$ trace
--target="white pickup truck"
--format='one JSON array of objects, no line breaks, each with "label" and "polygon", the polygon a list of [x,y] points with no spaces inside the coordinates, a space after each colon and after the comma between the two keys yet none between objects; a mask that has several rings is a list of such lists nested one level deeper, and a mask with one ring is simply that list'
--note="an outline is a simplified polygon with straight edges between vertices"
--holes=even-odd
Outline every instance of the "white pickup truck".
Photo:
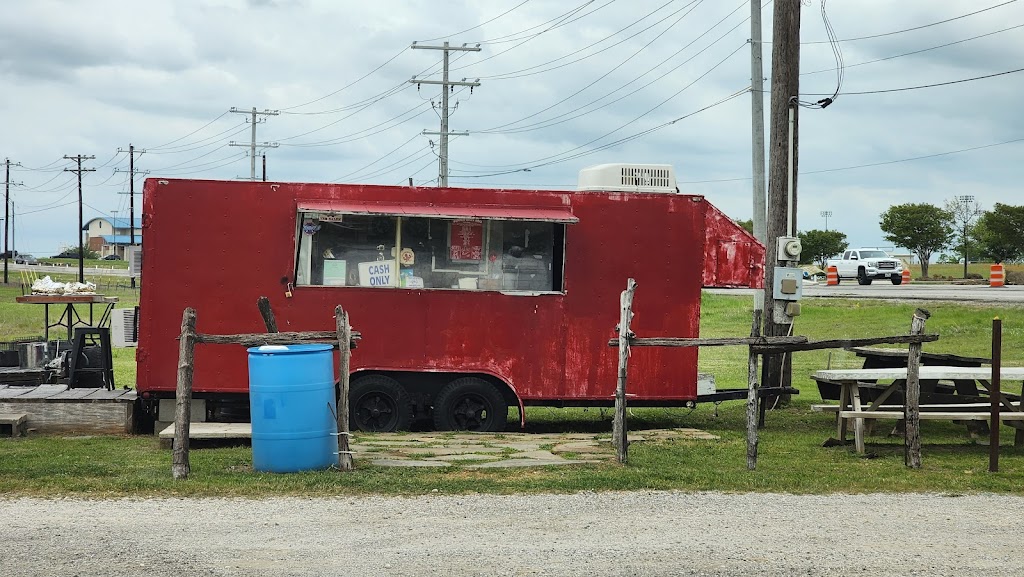
[{"label": "white pickup truck", "polygon": [[874,279],[889,279],[895,285],[900,285],[902,281],[903,266],[902,261],[889,255],[882,250],[861,248],[844,251],[841,259],[828,261],[828,265],[837,266],[839,280],[856,278],[859,285],[870,285]]}]

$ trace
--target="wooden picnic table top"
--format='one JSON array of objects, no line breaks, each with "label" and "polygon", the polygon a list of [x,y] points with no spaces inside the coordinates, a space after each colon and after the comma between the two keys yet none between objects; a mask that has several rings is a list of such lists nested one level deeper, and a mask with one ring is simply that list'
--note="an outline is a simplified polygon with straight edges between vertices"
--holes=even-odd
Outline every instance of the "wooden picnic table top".
[{"label": "wooden picnic table top", "polygon": [[16,297],[16,302],[24,304],[64,304],[87,303],[117,303],[118,297],[107,296],[100,294],[92,294],[80,295],[25,295]]},{"label": "wooden picnic table top", "polygon": [[[852,347],[847,349],[862,357],[908,358],[908,349],[868,347]],[[923,359],[939,361],[949,361],[957,363],[990,364],[992,360],[988,358],[965,356],[947,353],[931,353],[922,351],[921,355]]]},{"label": "wooden picnic table top", "polygon": [[[814,377],[834,381],[870,381],[907,379],[908,368],[904,368],[840,369],[819,370],[814,373]],[[992,369],[988,367],[967,367],[928,365],[920,365],[919,370],[919,378],[931,380],[952,380],[956,379],[987,380],[992,377]],[[1024,381],[1024,367],[1000,367],[1000,379],[1010,381]]]}]

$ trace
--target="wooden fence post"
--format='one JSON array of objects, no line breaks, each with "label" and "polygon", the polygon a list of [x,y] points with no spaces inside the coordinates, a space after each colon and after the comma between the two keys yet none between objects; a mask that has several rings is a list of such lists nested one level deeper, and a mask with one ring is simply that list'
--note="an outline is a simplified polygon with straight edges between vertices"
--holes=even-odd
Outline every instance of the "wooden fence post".
[{"label": "wooden fence post", "polygon": [[613,423],[612,441],[617,450],[617,459],[619,463],[624,464],[628,461],[628,429],[626,419],[626,389],[628,358],[630,349],[629,340],[633,335],[630,326],[633,315],[632,304],[637,284],[635,280],[631,278],[627,282],[627,289],[620,294],[619,350],[618,361],[618,375],[615,399],[615,413]]},{"label": "wooden fence post", "polygon": [[[758,363],[757,354],[751,344],[748,348],[748,393],[746,409],[747,425],[747,464],[748,470],[755,470],[758,456],[758,427],[759,423],[758,412],[758,392],[757,373]],[[750,337],[755,338],[760,336],[761,315],[763,311],[754,309],[752,327]]]},{"label": "wooden fence post", "polygon": [[350,447],[349,410],[350,379],[351,333],[348,315],[339,304],[335,310],[336,323],[339,346],[339,377],[340,389],[337,416],[339,462],[339,466],[342,471],[349,471],[353,469],[353,459]]},{"label": "wooden fence post", "polygon": [[[916,469],[921,467],[920,412],[920,387],[919,372],[921,356],[922,343],[910,343],[908,349],[908,371],[906,384],[904,413],[906,430],[905,443],[905,465]],[[919,308],[914,312],[911,328],[910,335],[920,335],[924,333],[925,323],[930,316],[930,312]]]},{"label": "wooden fence post", "polygon": [[1002,325],[1000,317],[994,317],[992,328],[992,353],[991,360],[992,376],[989,389],[990,399],[990,447],[989,472],[998,472],[1000,433],[1000,429],[1001,375]]},{"label": "wooden fence post", "polygon": [[279,332],[275,317],[271,308],[268,297],[260,296],[257,302],[257,306],[265,323],[268,333],[275,333]]},{"label": "wooden fence post", "polygon": [[192,386],[194,363],[194,351],[196,340],[196,311],[192,308],[186,308],[183,313],[181,332],[179,339],[179,360],[177,374],[174,446],[172,456],[172,475],[175,480],[186,480],[190,474],[189,451],[189,438]]}]

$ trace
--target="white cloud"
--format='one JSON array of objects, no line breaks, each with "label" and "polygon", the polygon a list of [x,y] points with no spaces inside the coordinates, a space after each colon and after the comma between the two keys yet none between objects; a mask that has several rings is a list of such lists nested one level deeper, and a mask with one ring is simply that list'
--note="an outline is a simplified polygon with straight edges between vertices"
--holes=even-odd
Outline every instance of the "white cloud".
[{"label": "white cloud", "polygon": [[[596,138],[584,151],[648,130],[724,98],[749,84],[747,3],[680,0],[557,2],[550,0],[474,2],[462,0],[359,3],[322,0],[59,1],[9,3],[0,22],[0,154],[31,168],[49,165],[65,154],[94,154],[97,172],[85,176],[86,219],[100,211],[126,213],[125,176],[111,172],[128,164],[116,151],[130,143],[149,150],[137,163],[151,175],[233,179],[249,171],[244,149],[225,146],[249,138],[244,115],[225,113],[231,107],[282,110],[258,126],[258,140],[283,143],[267,153],[269,173],[273,179],[316,182],[352,175],[354,181],[388,184],[436,178],[436,158],[420,130],[437,130],[437,87],[407,83],[414,74],[437,79],[441,52],[407,49],[414,40],[483,43],[481,53],[452,54],[452,78],[482,78],[480,88],[458,93],[451,128],[475,133],[451,140],[452,180],[459,186],[571,187],[583,165],[617,161],[674,163],[684,191],[703,194],[734,218],[751,216],[749,94],[633,140],[564,162],[536,167]],[[1024,73],[931,89],[868,95],[843,95],[827,110],[801,112],[800,167],[804,172],[885,162],[1021,138],[1023,121],[1016,109]],[[825,227],[819,211],[834,210],[829,227],[844,230],[854,244],[884,245],[877,215],[896,202],[935,202],[969,190],[986,208],[997,202],[1019,205],[1020,143],[926,160],[800,176],[798,222],[801,229]],[[846,63],[845,92],[872,91],[950,81],[1015,69],[1024,58],[1024,27],[885,61],[853,66],[1024,24],[1024,5],[1015,2],[965,18],[913,31],[842,43]],[[46,209],[75,199],[72,174],[17,169],[11,177],[27,186],[15,189],[19,249],[45,255],[76,239],[77,206]],[[868,36],[921,26],[999,4],[961,0],[865,1],[828,3],[830,19],[840,39]],[[804,44],[801,70],[809,72],[835,66],[828,44]],[[816,0],[802,12],[804,42],[826,39]],[[802,92],[832,92],[835,74],[826,72],[801,77]],[[490,128],[516,129],[535,124],[548,127],[521,132],[483,133]],[[667,99],[739,48],[736,53],[691,87]],[[771,6],[764,11],[764,40],[771,41]],[[463,178],[530,167],[530,171],[483,178]],[[771,44],[765,44],[765,76],[770,77]],[[330,146],[284,146],[322,142]]]}]

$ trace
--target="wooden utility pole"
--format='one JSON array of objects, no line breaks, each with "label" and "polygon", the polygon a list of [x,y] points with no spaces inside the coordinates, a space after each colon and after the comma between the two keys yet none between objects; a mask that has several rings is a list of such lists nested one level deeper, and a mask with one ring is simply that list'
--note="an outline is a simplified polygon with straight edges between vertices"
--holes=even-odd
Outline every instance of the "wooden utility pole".
[{"label": "wooden utility pole", "polygon": [[87,160],[96,159],[93,155],[79,155],[72,156],[65,155],[63,159],[70,160],[75,160],[77,164],[77,168],[63,168],[64,171],[77,173],[78,181],[78,210],[79,216],[78,223],[79,255],[78,253],[79,266],[78,283],[84,283],[84,244],[82,231],[83,227],[83,209],[82,186],[82,172],[94,172],[97,169],[91,168],[82,168],[82,161]]},{"label": "wooden utility pole", "polygon": [[[800,20],[801,0],[775,0],[773,15],[773,38],[770,115],[769,176],[764,305],[764,336],[787,336],[793,321],[784,311],[787,300],[778,302],[773,298],[774,266],[787,266],[790,261],[777,261],[779,237],[796,235],[796,223],[797,195],[796,176],[798,169],[798,113],[796,100],[799,92]],[[768,355],[763,361],[762,386],[789,386],[791,382],[790,366],[783,355]]]},{"label": "wooden utility pole", "polygon": [[[129,245],[134,247],[136,240],[134,219],[135,217],[134,192],[134,181],[137,174],[148,174],[149,170],[143,171],[136,171],[134,161],[136,154],[140,155],[145,153],[145,150],[136,150],[131,143],[128,150],[129,166],[128,172],[129,178],[129,203],[130,207],[129,216],[129,228],[130,232]],[[133,274],[130,278],[131,288],[136,288],[136,279]],[[114,172],[124,172],[123,170],[115,169]],[[124,152],[124,150],[119,148],[117,152]],[[131,270],[131,264],[128,269]]]},{"label": "wooden utility pole", "polygon": [[618,342],[618,373],[615,400],[615,413],[613,424],[612,444],[617,448],[617,459],[620,464],[626,464],[628,459],[628,431],[626,411],[626,389],[628,369],[629,347],[629,342],[633,335],[630,325],[633,317],[632,305],[637,284],[633,278],[628,278],[627,287],[620,295],[620,316]]},{"label": "wooden utility pole", "polygon": [[449,100],[450,86],[461,86],[473,88],[481,84],[477,81],[449,81],[449,51],[472,51],[479,52],[481,49],[479,45],[473,46],[452,46],[446,41],[440,46],[419,45],[414,42],[411,48],[416,49],[443,50],[443,63],[442,80],[438,81],[413,78],[409,82],[419,85],[426,84],[441,85],[441,128],[438,132],[423,130],[422,135],[438,135],[440,139],[438,187],[448,187],[448,135],[468,135],[468,132],[453,132],[449,130]]},{"label": "wooden utility pole", "polygon": [[4,224],[4,257],[3,284],[8,283],[8,277],[9,259],[15,257],[8,245],[8,230],[13,227],[12,216],[13,218],[13,204],[10,200],[10,186],[13,184],[18,185],[21,183],[12,183],[10,180],[10,166],[21,166],[20,163],[12,163],[9,159],[5,159],[4,163],[5,167],[5,192],[4,196],[5,200],[5,207],[3,220]]}]

